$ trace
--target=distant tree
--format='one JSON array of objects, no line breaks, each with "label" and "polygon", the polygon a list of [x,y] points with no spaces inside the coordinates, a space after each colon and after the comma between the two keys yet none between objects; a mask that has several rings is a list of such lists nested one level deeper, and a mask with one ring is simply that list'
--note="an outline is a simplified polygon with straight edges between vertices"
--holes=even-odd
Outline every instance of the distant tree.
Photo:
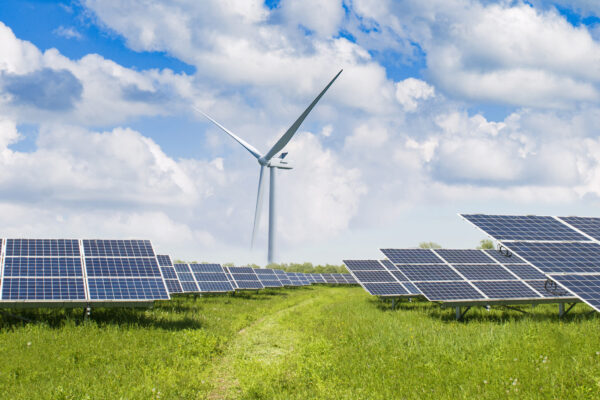
[{"label": "distant tree", "polygon": [[423,242],[419,243],[419,248],[426,249],[437,249],[442,248],[442,246],[434,242]]},{"label": "distant tree", "polygon": [[477,249],[494,249],[494,245],[491,239],[482,239],[480,242],[479,246],[477,246]]}]

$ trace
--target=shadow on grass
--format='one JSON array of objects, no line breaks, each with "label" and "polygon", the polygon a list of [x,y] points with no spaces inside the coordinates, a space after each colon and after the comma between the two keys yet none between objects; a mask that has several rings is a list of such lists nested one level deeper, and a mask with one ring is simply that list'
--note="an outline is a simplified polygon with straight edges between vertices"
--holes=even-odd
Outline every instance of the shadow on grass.
[{"label": "shadow on grass", "polygon": [[[548,304],[535,306],[527,305],[520,305],[507,307],[496,305],[491,307],[489,311],[484,306],[472,306],[459,322],[463,323],[476,322],[502,323],[521,320],[544,321],[552,320],[566,324],[579,323],[580,321],[598,318],[598,314],[584,303],[578,303],[568,314],[558,317],[558,304]],[[420,312],[445,322],[456,322],[455,307],[441,307],[422,298],[413,298],[411,302],[406,299],[397,300],[393,309],[391,299],[381,299],[372,297],[367,300],[372,306],[383,312],[403,312],[407,311]],[[463,312],[466,307],[462,307]]]},{"label": "shadow on grass", "polygon": [[[186,329],[202,329],[202,323],[185,315],[177,315],[177,318],[169,319],[161,317],[160,312],[138,308],[93,308],[88,321],[101,326],[130,326],[147,327],[175,331]],[[53,309],[33,308],[31,309],[12,309],[8,311],[2,310],[0,325],[0,329],[6,330],[31,324],[41,324],[57,330],[69,324],[80,325],[86,322],[82,308],[66,309]]]}]

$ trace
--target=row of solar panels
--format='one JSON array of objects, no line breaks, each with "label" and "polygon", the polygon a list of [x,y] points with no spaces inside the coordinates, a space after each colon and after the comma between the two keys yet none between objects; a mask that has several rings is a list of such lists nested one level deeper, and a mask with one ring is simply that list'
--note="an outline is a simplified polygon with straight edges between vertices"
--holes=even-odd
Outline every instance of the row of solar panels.
[{"label": "row of solar panels", "polygon": [[[42,302],[89,303],[147,302],[170,298],[170,293],[185,292],[223,292],[242,289],[272,287],[277,281],[277,287],[322,283],[344,284],[353,283],[350,274],[298,274],[279,271],[254,273],[253,268],[235,268],[225,269],[217,264],[177,264],[173,266],[169,256],[157,256],[150,241],[144,240],[15,239],[0,239],[0,303]],[[160,266],[166,263],[171,266],[171,270]]]},{"label": "row of solar panels", "polygon": [[256,269],[249,267],[224,267],[219,264],[201,264],[193,263],[189,264],[177,263],[173,264],[169,256],[158,255],[158,259],[161,271],[170,294],[181,293],[221,293],[239,290],[257,290],[265,288],[274,288],[288,286],[304,286],[314,284],[353,284],[357,283],[350,274],[327,274],[287,272],[275,269]]},{"label": "row of solar panels", "polygon": [[495,250],[419,249],[381,249],[387,260],[344,260],[345,264],[351,273],[364,289],[372,295],[394,297],[408,297],[423,296],[431,301],[447,303],[480,303],[491,304],[495,303],[546,302],[553,300],[564,301],[568,298],[575,300],[563,290],[548,286],[546,276],[517,256],[509,257]]}]

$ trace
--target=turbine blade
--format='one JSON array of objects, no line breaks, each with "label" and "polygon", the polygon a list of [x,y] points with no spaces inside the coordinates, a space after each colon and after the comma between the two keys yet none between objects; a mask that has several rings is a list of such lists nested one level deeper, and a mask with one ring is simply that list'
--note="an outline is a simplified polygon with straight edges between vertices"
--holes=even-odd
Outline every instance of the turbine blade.
[{"label": "turbine blade", "polygon": [[204,116],[212,122],[218,127],[238,142],[256,158],[258,159],[262,156],[259,151],[251,145],[220,124],[207,114],[193,106],[191,107],[198,112]]},{"label": "turbine blade", "polygon": [[313,101],[308,107],[300,116],[265,155],[264,158],[267,162],[269,160],[285,147],[294,135],[304,120],[325,93],[338,77],[342,73],[341,69],[329,83]]},{"label": "turbine blade", "polygon": [[264,170],[265,166],[261,165],[260,170],[258,187],[257,200],[256,202],[255,215],[251,243],[251,249],[253,246],[255,241],[255,237],[257,233],[259,225],[262,206],[263,184]]}]

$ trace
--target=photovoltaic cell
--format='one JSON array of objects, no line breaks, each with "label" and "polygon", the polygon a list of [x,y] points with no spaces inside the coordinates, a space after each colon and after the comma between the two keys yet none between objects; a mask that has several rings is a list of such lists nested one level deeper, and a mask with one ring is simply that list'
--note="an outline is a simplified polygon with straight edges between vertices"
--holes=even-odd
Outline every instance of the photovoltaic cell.
[{"label": "photovoltaic cell", "polygon": [[590,273],[599,272],[600,260],[600,245],[596,243],[583,242],[563,243],[559,242],[553,243],[525,242],[512,242],[507,245],[509,249],[528,261],[545,273]]},{"label": "photovoltaic cell", "polygon": [[91,300],[141,300],[170,299],[165,288],[164,281],[160,278],[88,278],[88,287]]},{"label": "photovoltaic cell", "polygon": [[217,281],[209,282],[205,282],[199,281],[198,284],[201,292],[210,292],[217,293],[232,292],[234,289],[229,281],[223,282],[215,282]]},{"label": "photovoltaic cell", "polygon": [[83,239],[83,246],[86,257],[154,257],[155,255],[149,240],[91,240]]},{"label": "photovoltaic cell", "polygon": [[164,266],[160,268],[164,278],[167,279],[178,279],[175,271],[174,267],[170,266]]},{"label": "photovoltaic cell", "polygon": [[92,277],[157,277],[161,275],[155,258],[114,258],[104,257],[100,258],[92,257],[86,257],[87,276]]},{"label": "photovoltaic cell", "polygon": [[209,273],[211,272],[224,273],[223,267],[219,264],[203,264],[191,263],[189,265],[192,271],[192,272],[197,273],[205,273],[203,272]]},{"label": "photovoltaic cell", "polygon": [[385,271],[385,268],[376,260],[343,260],[344,263],[349,270],[354,271],[374,271],[376,270]]},{"label": "photovoltaic cell", "polygon": [[69,257],[6,257],[5,262],[4,277],[83,277],[81,258]]},{"label": "photovoltaic cell", "polygon": [[384,255],[394,264],[421,264],[440,263],[441,261],[431,250],[427,249],[381,249]]},{"label": "photovoltaic cell", "polygon": [[597,311],[600,311],[600,275],[584,275],[569,274],[565,275],[551,275],[550,277],[561,286],[573,293],[578,297]]},{"label": "photovoltaic cell", "polygon": [[386,283],[363,283],[363,287],[372,295],[377,296],[396,296],[405,295],[409,294],[407,290],[403,287],[403,285],[397,282],[390,282]]},{"label": "photovoltaic cell", "polygon": [[483,252],[481,250],[461,249],[436,249],[433,251],[440,256],[446,261],[451,264],[486,264],[495,263],[495,261],[489,257]]},{"label": "photovoltaic cell", "polygon": [[553,289],[551,285],[546,286],[547,279],[543,280],[526,280],[525,282],[538,292],[544,297],[549,297],[554,298],[559,297],[574,297],[559,285]]},{"label": "photovoltaic cell", "polygon": [[200,291],[197,285],[194,277],[188,264],[174,264],[174,268],[176,272],[183,291],[184,293],[189,292],[196,292],[196,293]]},{"label": "photovoltaic cell", "polygon": [[264,287],[258,278],[253,268],[249,267],[229,267],[228,270],[234,282],[237,289],[263,289]]},{"label": "photovoltaic cell", "polygon": [[171,293],[181,293],[184,291],[183,290],[179,281],[180,280],[174,279],[164,279],[165,283],[167,287],[168,292]]},{"label": "photovoltaic cell", "polygon": [[511,299],[537,298],[541,297],[523,283],[519,281],[480,281],[478,282],[473,282],[473,284],[491,299]]},{"label": "photovoltaic cell", "polygon": [[46,257],[79,257],[80,255],[78,240],[72,239],[7,239],[6,244],[6,256],[9,257],[17,256]]},{"label": "photovoltaic cell", "polygon": [[546,216],[522,216],[500,215],[468,214],[462,214],[463,217],[496,239],[501,241],[512,240],[525,241],[523,240],[554,241],[585,241],[589,239],[553,218]]},{"label": "photovoltaic cell", "polygon": [[166,255],[157,255],[157,259],[159,264],[159,266],[173,266],[170,256]]},{"label": "photovoltaic cell", "polygon": [[324,279],[326,283],[330,284],[334,284],[337,283],[333,276],[332,275],[328,273],[323,273],[325,274],[321,274]]}]

